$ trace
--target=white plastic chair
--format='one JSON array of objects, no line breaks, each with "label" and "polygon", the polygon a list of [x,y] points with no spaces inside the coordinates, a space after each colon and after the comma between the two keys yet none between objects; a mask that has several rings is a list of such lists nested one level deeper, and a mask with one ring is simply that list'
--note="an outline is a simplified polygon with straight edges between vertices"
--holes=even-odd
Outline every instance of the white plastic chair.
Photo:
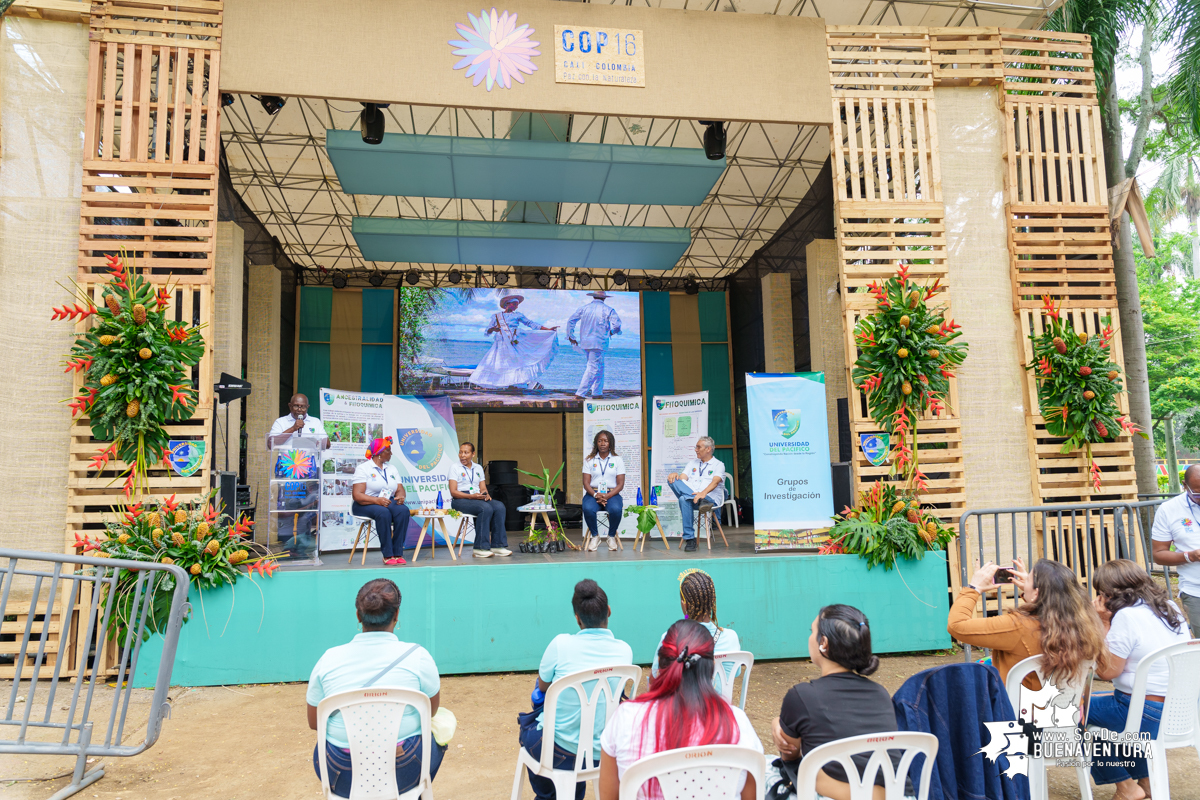
[{"label": "white plastic chair", "polygon": [[[1010,669],[1006,679],[1006,691],[1019,719],[1021,704],[1020,691],[1022,683],[1029,674],[1036,674],[1043,687],[1048,683],[1041,670],[1042,655],[1036,655],[1023,660]],[[1031,800],[1049,800],[1046,766],[1058,766],[1059,759],[1029,756],[1028,761],[1028,774]],[[1095,664],[1094,660],[1083,663],[1078,680],[1061,686],[1055,684],[1071,705],[1082,708],[1084,694],[1091,681]],[[1082,800],[1092,800],[1092,794],[1089,770],[1083,766],[1074,766]],[[1076,724],[1083,720],[1075,719],[1071,725],[1044,729],[1069,737]],[[1066,759],[1074,762],[1079,759]]]},{"label": "white plastic chair", "polygon": [[[350,745],[353,777],[350,800],[434,800],[429,772],[432,741],[430,729],[431,706],[429,697],[418,691],[400,688],[369,687],[334,694],[322,700],[317,707],[317,749],[322,787],[326,800],[336,800],[329,783],[326,747],[326,729],[329,716],[335,711],[341,713]],[[404,713],[410,706],[416,709],[421,718],[421,774],[416,787],[400,795],[396,779],[396,738]]]},{"label": "white plastic chair", "polygon": [[726,500],[722,504],[721,509],[725,515],[726,525],[729,521],[729,512],[732,512],[732,516],[734,523],[734,527],[740,527],[740,521],[738,513],[736,501],[734,497],[734,484],[732,475],[726,471],[723,476]]},{"label": "white plastic chair", "polygon": [[363,549],[361,562],[364,566],[367,552],[370,548],[370,542],[373,537],[378,545],[379,541],[376,531],[374,523],[372,518],[352,515],[352,519],[359,524],[357,532],[347,564],[352,563],[355,552],[362,541]]},{"label": "white plastic chair", "polygon": [[[631,664],[578,671],[555,680],[547,690],[543,707],[542,726],[542,742],[540,759],[535,760],[523,746],[518,748],[518,757],[511,798],[516,800],[520,799],[526,767],[536,775],[551,779],[554,783],[557,798],[574,798],[576,783],[599,779],[599,752],[593,753],[595,719],[600,697],[605,698],[605,726],[616,711],[620,697],[627,689],[632,699],[639,685],[642,669]],[[559,698],[565,691],[575,691],[579,697],[581,713],[575,764],[572,770],[553,769],[555,715]],[[613,678],[619,679],[615,688],[610,684]],[[598,797],[598,785],[594,785],[594,791]],[[592,682],[590,689],[585,685]]]},{"label": "white plastic chair", "polygon": [[[802,759],[797,772],[797,800],[812,800],[817,797],[816,782],[821,768],[827,763],[836,762],[842,765],[848,779],[852,800],[872,800],[876,777],[882,769],[887,800],[900,800],[905,797],[905,784],[912,761],[919,754],[923,754],[925,759],[917,789],[917,800],[927,800],[934,761],[938,750],[938,739],[930,733],[896,731],[862,735],[828,743],[815,748]],[[872,753],[861,775],[851,756],[864,753]],[[902,750],[903,754],[898,765],[893,765],[888,750]]]},{"label": "white plastic chair", "polygon": [[742,687],[738,707],[744,710],[748,691],[749,680],[754,661],[754,655],[747,651],[732,651],[727,653],[714,655],[714,676],[718,684],[718,689],[721,694],[729,703],[733,704],[733,695],[736,678],[740,669],[744,668],[742,679]]},{"label": "white plastic chair", "polygon": [[730,800],[739,797],[738,786],[743,772],[748,772],[756,782],[755,797],[764,798],[766,761],[763,753],[748,747],[733,745],[705,745],[677,749],[651,755],[638,760],[627,769],[620,783],[619,800],[636,800],[638,792],[647,781],[657,778],[665,800]]},{"label": "white plastic chair", "polygon": [[1136,669],[1127,719],[1124,732],[1130,734],[1139,731],[1144,708],[1147,685],[1151,665],[1165,658],[1169,666],[1169,680],[1158,735],[1151,743],[1148,760],[1151,797],[1165,798],[1170,796],[1166,751],[1175,748],[1192,746],[1200,756],[1200,715],[1197,710],[1200,699],[1200,638],[1157,649],[1144,657]]}]

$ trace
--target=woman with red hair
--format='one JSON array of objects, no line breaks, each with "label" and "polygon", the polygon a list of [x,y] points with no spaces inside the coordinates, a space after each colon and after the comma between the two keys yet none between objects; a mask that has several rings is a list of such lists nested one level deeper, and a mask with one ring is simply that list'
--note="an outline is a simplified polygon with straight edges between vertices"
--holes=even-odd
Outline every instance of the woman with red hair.
[{"label": "woman with red hair", "polygon": [[[763,747],[746,714],[726,701],[714,688],[714,639],[706,628],[694,620],[679,620],[666,632],[657,654],[658,674],[651,682],[649,690],[633,700],[623,703],[608,723],[601,738],[600,800],[618,800],[620,781],[629,766],[644,757],[665,751],[698,745],[736,744],[763,752]],[[640,787],[638,800],[654,800],[663,796],[656,779]],[[742,777],[741,800],[753,800],[756,796],[755,780],[747,774]]]},{"label": "woman with red hair", "polygon": [[352,513],[359,517],[368,517],[373,521],[380,544],[385,566],[406,565],[403,552],[410,521],[410,511],[405,504],[406,492],[397,469],[389,463],[392,456],[392,437],[374,438],[365,453],[366,460],[357,466],[352,481]]}]

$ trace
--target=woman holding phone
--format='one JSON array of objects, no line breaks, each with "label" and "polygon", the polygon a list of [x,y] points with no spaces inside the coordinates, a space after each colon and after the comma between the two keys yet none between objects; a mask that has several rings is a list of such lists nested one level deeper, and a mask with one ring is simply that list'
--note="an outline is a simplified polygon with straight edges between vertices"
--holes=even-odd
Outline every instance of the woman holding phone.
[{"label": "woman holding phone", "polygon": [[[1074,573],[1059,562],[1042,558],[1027,572],[1021,559],[1014,559],[1012,569],[1001,572],[998,565],[990,562],[977,569],[969,582],[958,595],[949,613],[948,632],[961,643],[992,649],[992,663],[1004,681],[1013,665],[1031,656],[1043,655],[1042,673],[1057,681],[1065,681],[1077,677],[1084,662],[1099,659],[1105,650],[1100,619]],[[1017,586],[1024,604],[995,617],[974,618],[974,609],[981,595],[996,590],[998,573],[1002,582],[1010,582]],[[1037,676],[1031,674],[1024,683],[1032,690],[1041,688]]]}]

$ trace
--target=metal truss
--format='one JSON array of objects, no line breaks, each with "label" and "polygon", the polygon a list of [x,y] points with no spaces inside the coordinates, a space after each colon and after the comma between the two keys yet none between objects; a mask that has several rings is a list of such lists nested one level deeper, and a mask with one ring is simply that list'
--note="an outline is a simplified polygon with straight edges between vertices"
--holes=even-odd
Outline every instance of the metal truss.
[{"label": "metal truss", "polygon": [[[690,227],[692,244],[673,269],[653,275],[667,281],[693,277],[706,282],[735,272],[776,233],[805,196],[829,155],[829,136],[825,127],[733,122],[727,126],[727,169],[700,206],[524,203],[464,199],[351,195],[343,193],[325,150],[325,130],[356,130],[361,106],[350,102],[291,97],[280,112],[270,117],[252,97],[243,95],[223,111],[222,139],[223,153],[232,185],[294,263],[321,276],[338,270],[350,275],[421,270],[423,283],[441,284],[451,269],[474,275],[477,266],[365,262],[349,229],[355,216],[494,221],[523,218],[532,206],[548,221],[564,224]],[[702,147],[703,127],[694,121],[575,115],[567,120],[553,115],[400,105],[387,108],[387,131],[486,138],[508,138],[518,124],[532,124],[539,139],[567,137],[570,141],[645,146]],[[950,26],[999,25],[1022,28],[1039,23],[1058,0],[1012,0],[1006,3],[962,0],[617,0],[610,3],[683,9],[825,17],[827,24]]]}]

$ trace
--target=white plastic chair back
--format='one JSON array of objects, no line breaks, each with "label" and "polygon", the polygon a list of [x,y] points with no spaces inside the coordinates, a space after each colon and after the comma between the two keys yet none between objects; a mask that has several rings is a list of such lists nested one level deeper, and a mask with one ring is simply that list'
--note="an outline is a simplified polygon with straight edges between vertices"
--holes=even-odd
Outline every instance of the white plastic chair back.
[{"label": "white plastic chair back", "polygon": [[[1044,689],[1048,681],[1041,671],[1042,655],[1036,655],[1023,660],[1011,668],[1006,679],[1006,691],[1019,721],[1021,712],[1021,685],[1028,675],[1036,674]],[[1064,681],[1062,685],[1054,684],[1060,691],[1054,707],[1065,708],[1070,705],[1082,711],[1084,693],[1090,685],[1094,673],[1095,661],[1088,661],[1083,664],[1077,677],[1071,681]],[[1028,760],[1028,772],[1031,799],[1036,800],[1048,800],[1047,766],[1058,766],[1059,759],[1030,756]],[[1075,770],[1082,800],[1091,800],[1092,794],[1088,769],[1076,765]],[[1077,714],[1062,725],[1044,728],[1069,741],[1076,725],[1082,721]],[[1067,758],[1065,760],[1074,762],[1079,759]],[[1035,722],[1031,717],[1027,722]]]},{"label": "white plastic chair back", "polygon": [[[371,687],[337,693],[322,700],[317,707],[317,751],[323,791],[327,800],[336,798],[330,789],[326,748],[326,729],[329,716],[336,711],[341,714],[350,745],[353,777],[350,800],[408,800],[419,797],[433,799],[429,771],[432,742],[430,731],[431,707],[429,698],[421,692],[404,688]],[[416,787],[400,796],[396,779],[396,745],[403,715],[410,706],[416,709],[421,719],[421,776]]]},{"label": "white plastic chair back", "polygon": [[739,528],[740,524],[736,501],[734,497],[734,487],[733,476],[727,472],[723,476],[725,495],[725,499],[722,505],[722,509],[726,514],[726,525],[729,521],[731,511],[734,526]]},{"label": "white plastic chair back", "polygon": [[[919,753],[925,756],[917,790],[917,800],[927,800],[933,765],[938,749],[938,741],[935,735],[927,733],[898,731],[862,735],[827,743],[812,750],[802,759],[797,772],[797,800],[813,800],[817,797],[816,784],[818,774],[825,763],[836,762],[842,765],[849,783],[851,800],[872,800],[876,776],[883,772],[886,800],[902,800],[905,796],[905,785],[912,762]],[[871,754],[861,776],[852,756],[864,753]],[[893,764],[888,750],[903,750],[898,766]]]},{"label": "white plastic chair back", "polygon": [[750,676],[754,661],[754,655],[747,651],[733,651],[727,653],[714,655],[714,677],[718,690],[727,701],[733,704],[733,694],[736,680],[739,670],[744,669],[742,677],[742,687],[738,707],[744,711]]},{"label": "white plastic chair back", "polygon": [[595,721],[601,697],[605,700],[605,726],[616,710],[622,693],[628,690],[630,699],[634,696],[641,678],[641,667],[625,665],[585,670],[567,675],[554,681],[546,692],[542,717],[543,733],[540,763],[543,768],[549,770],[553,765],[553,748],[557,703],[565,692],[574,691],[580,700],[580,722],[575,767],[576,772],[598,769],[600,753],[593,753]]},{"label": "white plastic chair back", "polygon": [[1168,749],[1186,746],[1196,746],[1200,754],[1200,722],[1197,718],[1197,710],[1200,699],[1200,638],[1154,650],[1142,660],[1136,670],[1126,731],[1137,731],[1144,707],[1147,681],[1152,663],[1166,658],[1169,665],[1169,681],[1157,739]]},{"label": "white plastic chair back", "polygon": [[766,762],[764,754],[751,748],[735,745],[704,745],[671,750],[641,758],[627,769],[620,783],[619,800],[636,800],[639,791],[646,782],[657,779],[665,800],[732,800],[738,797],[738,786],[743,772],[748,772],[756,783],[756,797],[763,798]]}]

